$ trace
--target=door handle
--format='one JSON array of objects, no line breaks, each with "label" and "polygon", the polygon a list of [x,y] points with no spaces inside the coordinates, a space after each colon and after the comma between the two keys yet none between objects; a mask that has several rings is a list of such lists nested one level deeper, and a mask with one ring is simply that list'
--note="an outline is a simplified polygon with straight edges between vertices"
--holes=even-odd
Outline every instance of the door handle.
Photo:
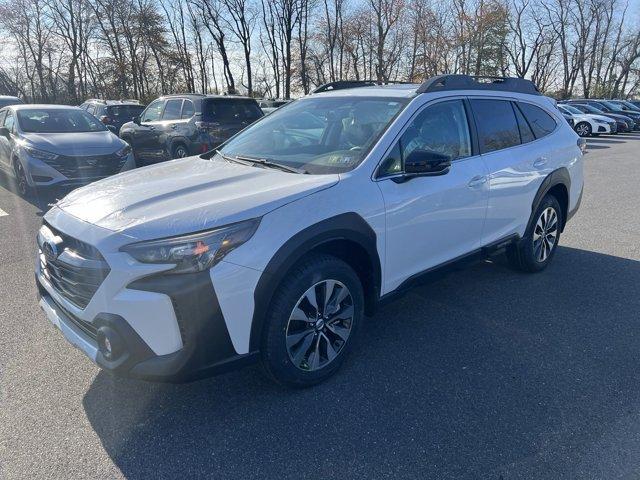
[{"label": "door handle", "polygon": [[487,177],[485,176],[475,176],[469,182],[467,187],[474,188],[484,185],[487,181]]},{"label": "door handle", "polygon": [[536,168],[540,168],[544,167],[547,163],[548,159],[544,157],[540,157],[534,161],[533,166]]}]

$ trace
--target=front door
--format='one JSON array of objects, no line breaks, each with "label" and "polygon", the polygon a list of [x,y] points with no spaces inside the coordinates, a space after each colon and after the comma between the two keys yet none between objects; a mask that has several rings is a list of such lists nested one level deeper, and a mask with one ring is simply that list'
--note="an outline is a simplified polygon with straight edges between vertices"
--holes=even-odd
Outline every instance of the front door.
[{"label": "front door", "polygon": [[[384,293],[392,291],[409,277],[471,252],[479,248],[487,209],[488,187],[485,166],[479,155],[473,155],[467,109],[462,98],[431,103],[416,114],[389,154],[378,173],[378,183],[384,198],[386,213],[386,252]],[[425,150],[449,156],[452,162],[450,170],[445,175],[416,177],[403,181],[404,160],[415,149]]]},{"label": "front door", "polygon": [[165,104],[165,100],[159,99],[150,104],[145,110],[140,118],[140,124],[135,126],[131,136],[132,146],[137,160],[142,160],[142,163],[153,163],[162,159],[163,146],[159,142],[160,132],[159,127],[161,123],[162,112]]}]

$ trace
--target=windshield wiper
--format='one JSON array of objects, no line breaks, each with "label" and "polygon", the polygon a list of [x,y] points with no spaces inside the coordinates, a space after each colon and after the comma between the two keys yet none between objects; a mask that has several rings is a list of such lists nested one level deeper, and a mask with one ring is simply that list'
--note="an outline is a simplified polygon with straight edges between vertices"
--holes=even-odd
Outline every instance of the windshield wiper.
[{"label": "windshield wiper", "polygon": [[270,160],[262,158],[255,158],[236,155],[236,159],[238,160],[250,162],[255,164],[259,164],[265,167],[274,168],[293,173],[302,174],[309,174],[306,170],[293,167],[274,162]]}]

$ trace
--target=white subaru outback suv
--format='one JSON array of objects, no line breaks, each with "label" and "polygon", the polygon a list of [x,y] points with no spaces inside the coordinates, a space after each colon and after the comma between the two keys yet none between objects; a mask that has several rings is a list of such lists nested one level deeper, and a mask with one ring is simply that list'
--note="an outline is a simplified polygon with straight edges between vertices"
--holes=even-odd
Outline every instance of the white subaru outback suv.
[{"label": "white subaru outback suv", "polygon": [[468,76],[444,75],[417,85],[391,85],[343,89],[337,84],[285,106],[237,134],[215,152],[127,172],[78,189],[57,203],[46,215],[38,236],[39,254],[35,269],[41,307],[63,335],[106,371],[138,378],[166,381],[191,380],[258,360],[278,382],[302,387],[323,381],[338,369],[349,352],[365,317],[379,304],[446,265],[504,250],[515,267],[528,272],[542,271],[553,259],[563,227],[579,207],[583,186],[582,143],[554,105],[527,80],[506,78],[483,82]]}]

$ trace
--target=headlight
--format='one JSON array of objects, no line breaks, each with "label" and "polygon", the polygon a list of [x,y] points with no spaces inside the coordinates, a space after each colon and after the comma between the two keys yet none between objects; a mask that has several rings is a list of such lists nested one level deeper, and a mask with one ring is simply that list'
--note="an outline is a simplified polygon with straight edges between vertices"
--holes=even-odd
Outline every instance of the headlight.
[{"label": "headlight", "polygon": [[130,145],[126,145],[119,150],[116,153],[117,156],[123,158],[127,156],[131,153],[132,150]]},{"label": "headlight", "polygon": [[59,155],[27,146],[23,146],[24,150],[32,157],[36,159],[43,160],[53,160],[58,159]]},{"label": "headlight", "polygon": [[227,254],[250,239],[260,223],[261,219],[257,218],[206,231],[182,236],[142,242],[132,244],[122,247],[121,250],[129,254],[137,260],[144,263],[167,264],[175,264],[175,268],[167,272],[172,274],[198,272],[211,268],[221,260]]}]

